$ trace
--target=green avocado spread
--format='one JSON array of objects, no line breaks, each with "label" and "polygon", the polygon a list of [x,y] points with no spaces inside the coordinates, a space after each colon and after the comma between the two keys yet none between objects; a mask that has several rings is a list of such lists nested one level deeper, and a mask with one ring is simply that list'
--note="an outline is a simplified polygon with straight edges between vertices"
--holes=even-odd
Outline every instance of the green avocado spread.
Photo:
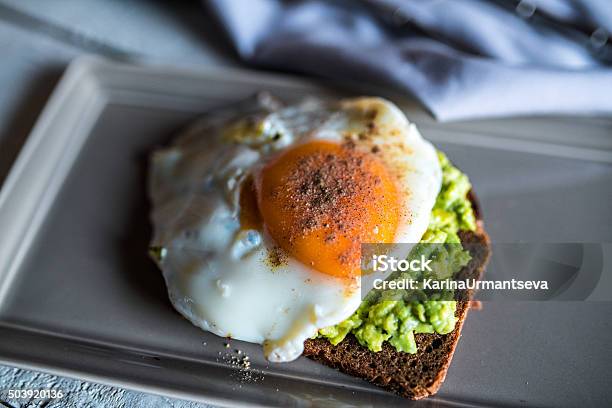
[{"label": "green avocado spread", "polygon": [[[350,332],[356,337],[360,344],[375,352],[382,350],[382,344],[386,341],[400,352],[417,353],[414,333],[433,333],[446,334],[454,329],[457,319],[455,315],[456,305],[452,292],[435,294],[426,296],[420,291],[384,290],[373,289],[365,297],[357,311],[342,323],[319,330],[318,336],[326,338],[334,345],[340,343]],[[411,251],[409,258],[418,257],[424,255],[432,259],[431,268],[433,272],[419,272],[420,276],[414,276],[415,272],[403,272],[391,279],[420,278],[449,279],[471,260],[469,253],[462,248],[458,234],[460,230],[475,230],[475,216],[467,194],[471,187],[468,177],[453,166],[443,153],[437,152],[442,171],[442,185],[433,208],[428,228],[421,240]]]}]

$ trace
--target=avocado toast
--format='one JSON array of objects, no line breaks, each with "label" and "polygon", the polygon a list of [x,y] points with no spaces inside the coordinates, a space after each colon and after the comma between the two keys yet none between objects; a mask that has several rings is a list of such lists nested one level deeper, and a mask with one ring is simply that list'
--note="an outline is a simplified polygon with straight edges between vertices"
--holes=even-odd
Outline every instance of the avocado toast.
[{"label": "avocado toast", "polygon": [[[261,344],[264,355],[271,362],[290,362],[303,354],[412,399],[434,394],[445,376],[469,304],[452,291],[434,293],[419,287],[416,292],[370,289],[361,276],[363,244],[389,245],[401,261],[427,253],[436,268],[417,272],[419,279],[447,280],[462,275],[478,278],[486,264],[489,248],[468,178],[423,137],[398,107],[383,98],[361,97],[334,101],[306,100],[294,106],[267,105],[248,114],[197,122],[171,146],[153,153],[151,184],[155,232],[152,241],[153,255],[164,275],[172,305],[196,326],[218,335]],[[401,269],[385,277],[389,282],[405,276]]]}]

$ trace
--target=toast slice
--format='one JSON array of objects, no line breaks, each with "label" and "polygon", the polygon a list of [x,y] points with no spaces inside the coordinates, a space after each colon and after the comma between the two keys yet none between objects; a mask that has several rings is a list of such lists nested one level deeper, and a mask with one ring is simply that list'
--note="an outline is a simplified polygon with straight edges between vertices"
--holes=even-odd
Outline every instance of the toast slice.
[{"label": "toast slice", "polygon": [[[349,335],[335,347],[325,339],[320,338],[307,340],[305,344],[304,355],[316,361],[339,370],[347,374],[367,380],[374,384],[407,398],[416,400],[430,396],[436,393],[444,380],[460,336],[461,330],[471,304],[470,300],[459,300],[457,304],[456,315],[458,319],[454,330],[447,334],[414,334],[418,349],[417,354],[412,354],[396,351],[394,347],[385,342],[380,352],[373,352],[361,345],[353,335]],[[469,278],[480,279],[490,256],[490,240],[484,229],[479,206],[475,196],[471,191],[468,196],[472,203],[477,220],[477,229],[473,231],[461,231],[459,235],[463,246],[470,251],[472,259],[458,274],[462,279]]]}]

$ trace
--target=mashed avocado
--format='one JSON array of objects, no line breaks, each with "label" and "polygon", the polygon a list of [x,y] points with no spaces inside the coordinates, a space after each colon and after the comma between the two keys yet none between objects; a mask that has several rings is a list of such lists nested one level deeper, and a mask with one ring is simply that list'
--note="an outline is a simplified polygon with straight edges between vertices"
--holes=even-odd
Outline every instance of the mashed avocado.
[{"label": "mashed avocado", "polygon": [[[342,341],[348,333],[352,333],[362,345],[376,352],[381,350],[383,342],[387,341],[399,351],[411,353],[416,353],[417,349],[414,333],[435,333],[445,334],[453,331],[457,319],[455,315],[456,303],[451,292],[419,297],[418,291],[407,296],[406,292],[389,290],[384,291],[372,290],[365,298],[356,312],[346,320],[336,325],[321,329],[318,335],[327,339],[334,345]],[[449,279],[470,261],[470,254],[461,247],[458,230],[475,230],[475,216],[470,202],[466,196],[471,187],[467,176],[454,167],[442,152],[437,152],[443,175],[441,190],[433,208],[429,226],[420,243],[413,248],[409,258],[424,254],[434,260],[431,265],[432,271],[429,276],[409,276],[413,278],[432,277],[438,279]],[[404,279],[406,273],[396,276]]]}]

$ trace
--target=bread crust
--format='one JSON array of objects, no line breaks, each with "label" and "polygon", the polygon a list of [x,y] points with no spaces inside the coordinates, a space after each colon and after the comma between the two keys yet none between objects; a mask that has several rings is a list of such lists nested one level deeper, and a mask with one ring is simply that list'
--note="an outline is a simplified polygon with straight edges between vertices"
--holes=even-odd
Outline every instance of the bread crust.
[{"label": "bread crust", "polygon": [[[462,328],[471,304],[470,300],[458,300],[457,305],[456,316],[458,320],[453,331],[444,335],[435,333],[429,334],[415,334],[417,353],[413,354],[399,352],[385,341],[381,352],[373,352],[361,345],[353,335],[349,335],[341,342],[335,346],[325,339],[320,338],[307,340],[304,345],[304,355],[314,360],[353,376],[361,378],[406,398],[417,400],[433,395],[438,391],[445,378],[461,334]],[[484,228],[479,203],[471,190],[468,197],[472,203],[477,220],[477,227],[475,231],[460,231],[461,242],[465,249],[470,251],[472,259],[458,274],[464,278],[480,279],[489,260],[491,249],[490,240]]]}]

